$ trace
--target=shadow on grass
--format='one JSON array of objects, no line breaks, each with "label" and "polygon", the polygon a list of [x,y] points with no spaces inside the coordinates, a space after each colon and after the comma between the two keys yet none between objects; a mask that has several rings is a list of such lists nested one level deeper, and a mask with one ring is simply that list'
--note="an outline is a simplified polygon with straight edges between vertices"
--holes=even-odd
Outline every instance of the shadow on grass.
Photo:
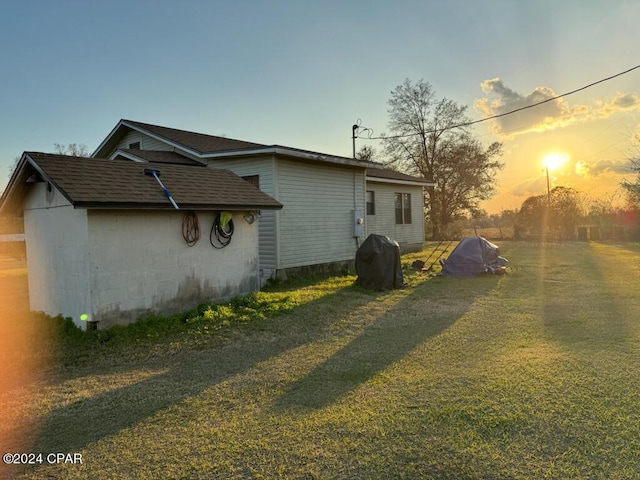
[{"label": "shadow on grass", "polygon": [[579,244],[574,247],[571,258],[571,263],[561,267],[567,271],[556,270],[556,278],[541,278],[538,295],[542,303],[545,328],[552,338],[567,346],[591,350],[618,349],[629,340],[630,331],[628,322],[630,318],[621,302],[628,301],[635,301],[639,292],[635,282],[627,282],[616,286],[612,284],[613,278],[636,278],[628,269],[620,257],[607,258],[587,244]]},{"label": "shadow on grass", "polygon": [[454,279],[440,277],[421,285],[412,293],[401,300],[365,328],[363,332],[300,380],[290,385],[289,389],[274,402],[274,409],[279,411],[291,409],[314,410],[328,406],[404,357],[421,344],[449,328],[471,308],[476,298],[494,289],[500,278],[492,277]]},{"label": "shadow on grass", "polygon": [[[91,443],[100,441],[199,394],[205,390],[248,370],[257,364],[305,343],[312,342],[326,334],[325,329],[334,321],[345,316],[350,308],[375,301],[375,297],[358,291],[356,287],[348,286],[298,307],[289,314],[270,318],[254,328],[248,324],[245,332],[224,344],[201,350],[188,348],[175,354],[162,355],[146,361],[142,360],[115,368],[97,366],[94,375],[125,373],[134,370],[159,371],[142,380],[101,393],[52,410],[41,423],[32,450],[46,452],[77,452]],[[78,378],[73,372],[69,372],[68,378]]]}]

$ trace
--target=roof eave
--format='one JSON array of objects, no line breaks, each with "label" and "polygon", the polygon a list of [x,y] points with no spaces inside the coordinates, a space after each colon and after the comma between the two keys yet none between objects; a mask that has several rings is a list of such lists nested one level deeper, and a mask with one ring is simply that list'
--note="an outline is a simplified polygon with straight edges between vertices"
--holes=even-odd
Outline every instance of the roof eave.
[{"label": "roof eave", "polygon": [[[169,203],[145,203],[123,202],[106,202],[84,201],[77,201],[72,205],[77,209],[100,210],[148,210],[171,211],[177,210]],[[243,211],[266,210],[278,210],[282,208],[282,205],[261,204],[234,205],[228,204],[190,204],[177,202],[181,211]]]},{"label": "roof eave", "polygon": [[125,127],[146,135],[153,138],[195,157],[196,160],[202,158],[203,153],[171,140],[141,127],[127,120],[121,119],[116,126],[101,143],[91,156],[94,157],[104,148],[108,145],[109,141],[114,137],[120,128]]},{"label": "roof eave", "polygon": [[72,200],[67,193],[62,189],[44,172],[33,158],[29,154],[29,152],[24,152],[14,171],[14,172],[3,194],[0,205],[0,215],[7,215],[7,209],[11,208],[10,202],[13,201],[13,197],[21,193],[19,190],[21,186],[25,191],[23,184],[26,179],[23,179],[24,175],[24,172],[28,165],[32,167],[45,181],[49,183],[61,193],[67,201],[73,204]]},{"label": "roof eave", "polygon": [[396,179],[378,177],[374,176],[366,176],[366,181],[369,182],[386,183],[391,184],[408,185],[426,187],[432,187],[436,184],[432,182],[426,182]]},{"label": "roof eave", "polygon": [[211,152],[203,154],[201,158],[213,160],[217,159],[241,157],[261,155],[276,155],[295,158],[296,159],[317,162],[360,168],[376,168],[378,165],[372,162],[357,160],[345,157],[339,157],[285,147],[275,145],[267,147],[237,150],[220,152]]},{"label": "roof eave", "polygon": [[23,153],[15,168],[3,193],[0,199],[0,216],[7,215],[7,211],[10,207],[10,200],[12,200],[19,185],[18,179],[22,176],[23,171],[27,162],[27,157],[26,153]]},{"label": "roof eave", "polygon": [[114,160],[119,156],[123,157],[129,160],[139,163],[146,163],[148,162],[144,159],[138,156],[134,155],[129,152],[126,152],[120,149],[116,149],[108,158],[110,160]]}]

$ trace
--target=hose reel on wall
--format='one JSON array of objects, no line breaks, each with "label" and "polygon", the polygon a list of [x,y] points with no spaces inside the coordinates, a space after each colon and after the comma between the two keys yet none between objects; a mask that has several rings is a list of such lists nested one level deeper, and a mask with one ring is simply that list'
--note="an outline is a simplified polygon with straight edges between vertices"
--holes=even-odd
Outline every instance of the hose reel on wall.
[{"label": "hose reel on wall", "polygon": [[[234,225],[231,212],[224,211],[217,213],[212,225],[209,237],[210,243],[214,248],[219,249],[224,248],[230,244],[234,233]],[[195,212],[191,211],[183,215],[182,228],[182,235],[188,247],[192,247],[200,240],[200,227],[198,217]]]},{"label": "hose reel on wall", "polygon": [[[234,225],[231,212],[224,211],[217,214],[210,232],[210,242],[213,247],[217,249],[221,249],[229,245],[231,242],[234,231]],[[215,237],[215,243],[214,240],[214,235]]]},{"label": "hose reel on wall", "polygon": [[199,221],[197,215],[194,211],[186,212],[183,217],[182,226],[182,234],[186,244],[190,247],[194,246],[200,239],[200,228]]}]

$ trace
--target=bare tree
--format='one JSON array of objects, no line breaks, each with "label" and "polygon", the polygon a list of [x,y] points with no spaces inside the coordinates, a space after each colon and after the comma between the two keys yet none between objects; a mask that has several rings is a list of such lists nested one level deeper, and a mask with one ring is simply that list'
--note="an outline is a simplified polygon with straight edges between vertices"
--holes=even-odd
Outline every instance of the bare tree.
[{"label": "bare tree", "polygon": [[636,134],[635,139],[636,149],[629,154],[628,165],[629,171],[635,175],[635,177],[632,181],[625,179],[622,180],[620,184],[627,197],[628,202],[636,207],[640,205],[640,134]]},{"label": "bare tree", "polygon": [[64,155],[76,156],[81,157],[85,157],[89,156],[87,145],[72,143],[65,145],[57,143],[54,143],[54,153]]},{"label": "bare tree", "polygon": [[376,161],[379,155],[375,148],[367,145],[365,145],[360,148],[356,154],[356,159],[364,161],[372,161],[370,162]]},{"label": "bare tree", "polygon": [[436,184],[428,189],[424,205],[434,227],[434,234],[441,234],[456,215],[473,210],[481,200],[489,198],[494,192],[493,184],[496,172],[504,166],[493,158],[501,155],[502,144],[497,142],[486,148],[472,135],[468,127],[459,127],[470,121],[465,113],[467,108],[445,98],[437,99],[432,86],[423,80],[413,83],[408,79],[394,89],[388,102],[390,135],[384,137],[385,149],[391,163],[396,164],[402,169]]}]

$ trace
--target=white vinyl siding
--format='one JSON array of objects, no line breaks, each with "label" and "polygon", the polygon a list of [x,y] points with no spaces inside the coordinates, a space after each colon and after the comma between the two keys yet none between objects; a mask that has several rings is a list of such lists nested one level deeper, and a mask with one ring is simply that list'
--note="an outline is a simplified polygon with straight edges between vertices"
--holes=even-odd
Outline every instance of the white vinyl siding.
[{"label": "white vinyl siding", "polygon": [[[208,164],[209,168],[223,168],[231,170],[237,175],[242,177],[255,175],[259,175],[260,190],[277,199],[276,185],[274,179],[274,166],[275,162],[272,156],[229,160],[210,160]],[[261,270],[274,272],[277,268],[277,210],[261,210],[259,218],[259,261]]]},{"label": "white vinyl siding", "polygon": [[[369,180],[367,184],[367,190],[374,192],[376,205],[376,215],[367,215],[365,223],[368,236],[373,233],[387,236],[401,244],[412,244],[424,242],[423,190],[420,186],[399,185],[373,182]],[[411,224],[396,224],[395,193],[409,193],[411,200]]]},{"label": "white vinyl siding", "polygon": [[139,142],[141,150],[150,150],[171,151],[175,150],[172,146],[136,131],[131,130],[123,137],[114,150],[119,149],[128,149],[131,144]]},{"label": "white vinyl siding", "polygon": [[357,245],[354,235],[354,219],[353,210],[364,211],[364,171],[323,165],[318,166],[307,163],[279,160],[277,165],[278,179],[278,200],[285,206],[279,214],[280,247],[279,268],[287,268],[349,260],[354,258]]}]

